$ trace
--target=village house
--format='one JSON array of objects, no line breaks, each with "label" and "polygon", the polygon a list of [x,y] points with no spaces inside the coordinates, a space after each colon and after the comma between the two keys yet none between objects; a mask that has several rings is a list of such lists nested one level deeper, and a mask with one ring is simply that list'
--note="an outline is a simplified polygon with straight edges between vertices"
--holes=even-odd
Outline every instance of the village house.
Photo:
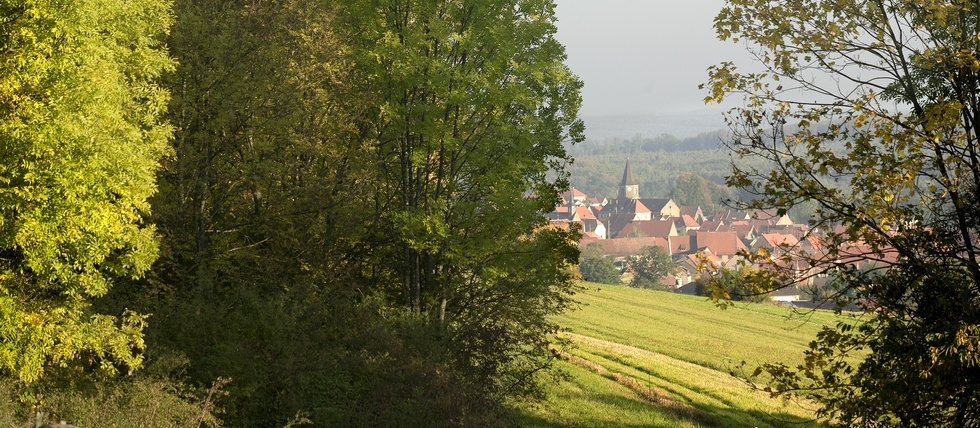
[{"label": "village house", "polygon": [[[693,282],[706,273],[697,270],[708,265],[715,272],[722,269],[736,270],[753,265],[742,256],[742,252],[754,251],[764,248],[772,252],[775,263],[755,266],[760,269],[782,273],[796,283],[771,294],[771,300],[801,305],[818,303],[800,301],[818,295],[828,278],[812,265],[840,264],[859,269],[875,266],[889,266],[898,256],[888,249],[876,257],[867,244],[845,240],[839,246],[832,261],[822,233],[803,224],[794,223],[790,217],[775,210],[759,210],[747,211],[723,210],[705,214],[697,206],[680,206],[671,199],[641,198],[639,185],[633,176],[631,166],[627,159],[617,198],[591,197],[573,187],[561,195],[561,204],[545,216],[554,223],[566,227],[578,226],[582,232],[581,248],[594,242],[600,244],[604,254],[622,266],[624,261],[642,254],[650,247],[659,246],[667,250],[680,270],[676,275],[662,278],[662,282],[679,292],[694,292]],[[789,259],[778,259],[783,254],[790,255]]]},{"label": "village house", "polygon": [[566,192],[561,195],[562,199],[565,203],[570,203],[576,206],[589,206],[588,199],[587,195],[580,191],[574,187],[570,187],[570,189]]},{"label": "village house", "polygon": [[636,222],[663,220],[680,216],[680,207],[673,201],[669,199],[639,198],[639,186],[633,176],[629,160],[627,160],[617,198],[611,200],[598,212],[598,217],[607,227],[609,237],[616,238],[626,225]]},{"label": "village house", "polygon": [[649,221],[637,221],[629,223],[622,228],[617,235],[617,238],[652,237],[657,237],[666,239],[671,236],[678,236],[679,234],[674,221],[670,220],[653,220]]}]

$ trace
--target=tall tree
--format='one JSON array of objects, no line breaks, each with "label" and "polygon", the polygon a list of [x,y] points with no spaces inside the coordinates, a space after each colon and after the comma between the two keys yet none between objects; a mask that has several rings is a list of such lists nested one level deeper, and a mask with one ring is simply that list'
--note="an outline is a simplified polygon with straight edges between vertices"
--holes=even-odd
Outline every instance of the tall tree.
[{"label": "tall tree", "polygon": [[90,299],[105,294],[116,278],[141,276],[157,256],[157,243],[153,229],[142,221],[148,210],[147,198],[155,191],[154,176],[171,130],[160,118],[169,95],[155,83],[162,72],[173,66],[160,39],[171,23],[168,1],[85,0],[81,1],[0,1],[0,264],[0,371],[30,383],[42,377],[48,367],[72,364],[85,358],[112,372],[119,365],[138,367],[141,359],[143,317],[129,312],[121,321],[113,316],[92,313]]},{"label": "tall tree", "polygon": [[363,164],[354,161],[361,154],[348,113],[356,108],[357,96],[349,95],[352,87],[332,21],[331,5],[299,0],[281,0],[265,2],[181,1],[174,3],[178,18],[169,42],[180,65],[168,81],[174,95],[170,117],[176,128],[173,156],[167,158],[160,179],[161,192],[155,217],[165,235],[167,280],[171,282],[200,287],[249,284],[267,286],[299,275],[330,276],[319,270],[329,264],[325,252],[335,254],[333,234],[355,230],[337,226],[357,213],[346,206],[361,204],[353,176]]},{"label": "tall tree", "polygon": [[355,321],[358,283],[354,281],[365,262],[363,233],[372,197],[358,130],[351,118],[368,98],[360,96],[333,19],[336,3],[299,0],[241,1],[177,0],[174,5],[176,20],[168,41],[179,64],[166,80],[173,94],[169,117],[176,128],[172,151],[159,175],[160,194],[151,201],[164,240],[151,295],[143,286],[131,293],[155,314],[147,336],[157,348],[176,350],[191,359],[187,374],[195,383],[209,383],[217,377],[231,377],[225,422],[241,426],[281,426],[301,412],[325,425],[345,425],[356,412],[372,413],[369,375],[357,375],[365,364],[348,355],[399,355],[396,340],[377,340],[383,345],[362,347],[388,325],[381,320]]},{"label": "tall tree", "polygon": [[[564,164],[570,161],[563,144],[582,140],[583,124],[577,118],[581,83],[563,63],[564,49],[555,39],[554,2],[547,0],[440,1],[424,0],[353,1],[343,16],[352,26],[357,62],[370,87],[376,108],[367,121],[367,137],[373,144],[369,154],[377,173],[372,182],[376,189],[373,229],[378,233],[376,259],[391,261],[372,273],[378,285],[399,284],[389,295],[399,295],[401,304],[416,314],[428,316],[441,327],[459,359],[471,369],[486,374],[484,386],[523,384],[525,373],[509,377],[502,363],[527,355],[517,350],[531,342],[540,353],[545,333],[551,326],[544,316],[565,306],[572,286],[567,268],[577,261],[577,251],[566,232],[546,227],[540,213],[552,209],[560,189],[567,185]],[[548,170],[558,171],[558,181],[547,179]]]},{"label": "tall tree", "polygon": [[[872,302],[874,309],[857,328],[847,322],[823,332],[810,347],[804,363],[796,369],[780,365],[762,367],[775,377],[774,393],[800,393],[822,404],[819,413],[832,426],[971,426],[980,423],[980,276],[977,203],[980,168],[978,148],[980,107],[980,4],[967,1],[909,1],[727,0],[714,25],[720,38],[748,42],[764,70],[741,74],[731,62],[710,68],[709,103],[733,94],[745,94],[747,104],[728,115],[736,137],[730,142],[737,155],[766,158],[774,168],[770,172],[736,165],[729,183],[752,191],[758,198],[749,207],[786,209],[809,199],[819,204],[812,225],[827,231],[825,254],[794,254],[825,272],[836,271],[844,284],[838,295],[845,302],[851,295]],[[862,258],[876,260],[883,267],[869,276],[853,268],[854,255],[845,250],[863,249]],[[861,364],[849,365],[847,358],[859,358]]]}]

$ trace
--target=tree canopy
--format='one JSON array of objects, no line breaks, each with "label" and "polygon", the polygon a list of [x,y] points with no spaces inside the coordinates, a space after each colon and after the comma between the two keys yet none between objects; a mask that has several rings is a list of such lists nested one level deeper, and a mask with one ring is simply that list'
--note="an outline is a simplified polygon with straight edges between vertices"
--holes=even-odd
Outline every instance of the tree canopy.
[{"label": "tree canopy", "polygon": [[[534,392],[540,375],[550,367],[549,334],[556,328],[549,315],[566,308],[575,289],[573,266],[578,258],[574,232],[550,227],[541,214],[553,208],[567,182],[565,146],[582,140],[582,123],[577,119],[581,82],[563,65],[564,49],[555,39],[554,2],[541,0],[459,2],[406,0],[319,2],[300,0],[237,2],[176,0],[176,22],[169,41],[179,65],[166,81],[173,94],[169,117],[175,126],[174,155],[165,160],[153,213],[163,236],[163,252],[151,282],[155,299],[142,299],[155,315],[150,337],[161,346],[185,353],[192,362],[188,374],[199,383],[231,375],[229,420],[238,425],[283,425],[301,410],[328,425],[416,424],[426,416],[479,426],[504,400]],[[233,343],[250,343],[250,351],[269,360],[249,359]],[[188,330],[208,332],[199,336],[179,333]],[[235,327],[212,322],[219,317]]]},{"label": "tree canopy", "polygon": [[579,271],[582,277],[585,281],[608,284],[618,285],[622,284],[619,268],[614,263],[611,259],[603,255],[604,247],[599,242],[592,242],[582,251],[579,263]]},{"label": "tree canopy", "polygon": [[[799,369],[774,364],[760,368],[775,376],[774,394],[800,393],[822,405],[819,413],[829,424],[843,426],[968,426],[980,422],[979,334],[980,268],[977,258],[977,187],[980,183],[980,156],[977,145],[980,108],[980,5],[965,1],[840,1],[796,0],[778,3],[760,0],[728,0],[715,21],[720,39],[745,42],[763,70],[744,74],[731,62],[711,67],[707,103],[744,95],[744,107],[733,109],[727,118],[735,135],[729,144],[738,157],[765,158],[773,167],[766,171],[736,162],[728,184],[750,190],[757,198],[746,207],[786,209],[809,200],[818,204],[812,226],[823,232],[825,252],[791,254],[816,266],[814,273],[836,272],[846,285],[837,292],[844,301],[860,299],[872,309],[856,327],[849,322],[828,329],[816,339]],[[841,248],[861,248],[861,258],[879,262],[880,270],[871,276],[855,270]],[[861,359],[858,365],[847,363],[852,356]]]},{"label": "tree canopy", "polygon": [[706,212],[710,212],[722,207],[725,202],[732,198],[731,192],[728,188],[704,179],[701,175],[693,173],[684,173],[676,178],[673,189],[670,196],[677,204],[684,205],[699,206]]},{"label": "tree canopy", "polygon": [[[548,0],[503,0],[472,2],[389,0],[381,2],[355,1],[341,15],[350,24],[357,74],[365,78],[368,96],[374,103],[361,123],[373,172],[375,210],[369,220],[376,245],[373,256],[387,263],[377,265],[372,281],[400,287],[388,292],[414,313],[429,317],[445,329],[448,346],[473,370],[486,371],[485,387],[510,388],[527,373],[508,371],[506,361],[522,354],[514,352],[551,328],[544,316],[564,306],[572,288],[566,268],[577,262],[577,251],[566,232],[548,227],[540,213],[553,209],[559,189],[567,185],[565,144],[582,141],[583,123],[577,118],[582,84],[563,63],[565,50],[554,38],[554,3]],[[490,341],[474,341],[469,338],[491,334]],[[505,333],[513,323],[523,323],[525,327]],[[557,172],[557,180],[549,178],[549,172]]]},{"label": "tree canopy", "polygon": [[73,412],[88,414],[88,425],[292,426],[311,422],[327,426],[492,425],[510,400],[535,395],[542,379],[553,376],[553,316],[573,303],[578,232],[550,225],[544,217],[568,186],[569,146],[582,140],[580,80],[566,67],[564,47],[555,40],[555,3],[551,0],[444,1],[416,0],[263,1],[155,0],[0,1],[0,413]]},{"label": "tree canopy", "polygon": [[630,269],[633,273],[633,278],[629,285],[633,287],[655,289],[662,289],[666,287],[660,283],[663,277],[676,273],[678,269],[667,250],[659,246],[653,246],[645,248],[641,256],[631,259],[628,263]]},{"label": "tree canopy", "polygon": [[48,368],[78,363],[84,357],[112,373],[118,365],[134,368],[141,364],[143,317],[129,312],[123,320],[91,311],[91,299],[105,294],[118,278],[142,276],[157,256],[157,241],[153,228],[142,221],[150,209],[147,200],[155,191],[155,175],[172,129],[160,119],[169,95],[156,82],[163,72],[174,67],[161,42],[171,23],[168,1],[134,1],[92,0],[72,2],[0,2],[0,183],[0,320],[0,370],[28,383],[40,379]]}]

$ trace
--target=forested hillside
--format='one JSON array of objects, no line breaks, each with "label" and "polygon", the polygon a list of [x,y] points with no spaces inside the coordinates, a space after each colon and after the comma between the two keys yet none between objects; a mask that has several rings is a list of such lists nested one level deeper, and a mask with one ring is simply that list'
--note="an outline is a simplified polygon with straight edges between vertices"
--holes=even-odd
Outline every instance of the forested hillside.
[{"label": "forested hillside", "polygon": [[571,185],[591,196],[616,197],[626,159],[630,158],[634,176],[640,186],[642,197],[668,197],[678,176],[684,173],[696,173],[713,183],[724,184],[724,178],[730,170],[730,157],[727,150],[722,147],[726,131],[716,131],[684,139],[666,135],[654,138],[636,136],[626,139],[607,139],[600,141],[587,140],[568,149],[575,161],[568,168],[571,175]]},{"label": "forested hillside", "polygon": [[[652,198],[674,198],[679,204],[700,205],[704,210],[725,209],[724,200],[751,200],[754,195],[737,188],[727,188],[726,180],[731,174],[733,163],[743,168],[768,172],[772,168],[764,159],[732,156],[729,131],[719,130],[712,132],[705,132],[693,137],[679,138],[665,134],[655,138],[638,135],[628,138],[589,139],[568,148],[574,160],[568,167],[570,185],[592,197],[616,198],[622,177],[626,159],[630,159],[633,175],[639,186],[640,196]],[[802,202],[790,208],[790,216],[803,223],[814,214],[816,203]],[[839,152],[844,149],[842,144],[828,142],[827,149]],[[847,188],[847,182],[828,181],[827,186]],[[817,129],[826,128],[818,125]]]},{"label": "forested hillside", "polygon": [[75,2],[0,2],[0,180],[0,425],[25,427],[39,410],[42,420],[68,420],[80,426],[480,426],[503,420],[503,402],[532,396],[550,372],[549,334],[557,328],[549,316],[565,309],[575,288],[571,266],[578,258],[573,233],[549,227],[539,213],[553,207],[566,183],[567,144],[582,140],[580,81],[563,65],[564,48],[555,41],[554,3],[550,0],[432,1],[408,0],[361,1],[84,0]]}]

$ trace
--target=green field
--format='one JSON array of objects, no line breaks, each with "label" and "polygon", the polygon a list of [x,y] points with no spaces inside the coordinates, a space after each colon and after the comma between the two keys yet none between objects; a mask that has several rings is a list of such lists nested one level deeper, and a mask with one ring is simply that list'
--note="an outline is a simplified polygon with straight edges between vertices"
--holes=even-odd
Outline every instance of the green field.
[{"label": "green field", "polygon": [[798,314],[787,308],[764,304],[738,304],[723,311],[705,298],[615,286],[588,284],[588,289],[576,296],[581,306],[557,319],[566,330],[561,335],[571,341],[570,345],[559,350],[564,357],[559,366],[568,373],[568,380],[549,386],[547,401],[520,407],[517,425],[543,427],[564,426],[624,426],[628,427],[729,426],[771,427],[812,425],[813,413],[806,403],[773,399],[730,374],[744,362],[750,371],[763,362],[781,362],[794,365],[801,359],[803,349],[823,325],[830,325],[842,319],[824,311]]}]

